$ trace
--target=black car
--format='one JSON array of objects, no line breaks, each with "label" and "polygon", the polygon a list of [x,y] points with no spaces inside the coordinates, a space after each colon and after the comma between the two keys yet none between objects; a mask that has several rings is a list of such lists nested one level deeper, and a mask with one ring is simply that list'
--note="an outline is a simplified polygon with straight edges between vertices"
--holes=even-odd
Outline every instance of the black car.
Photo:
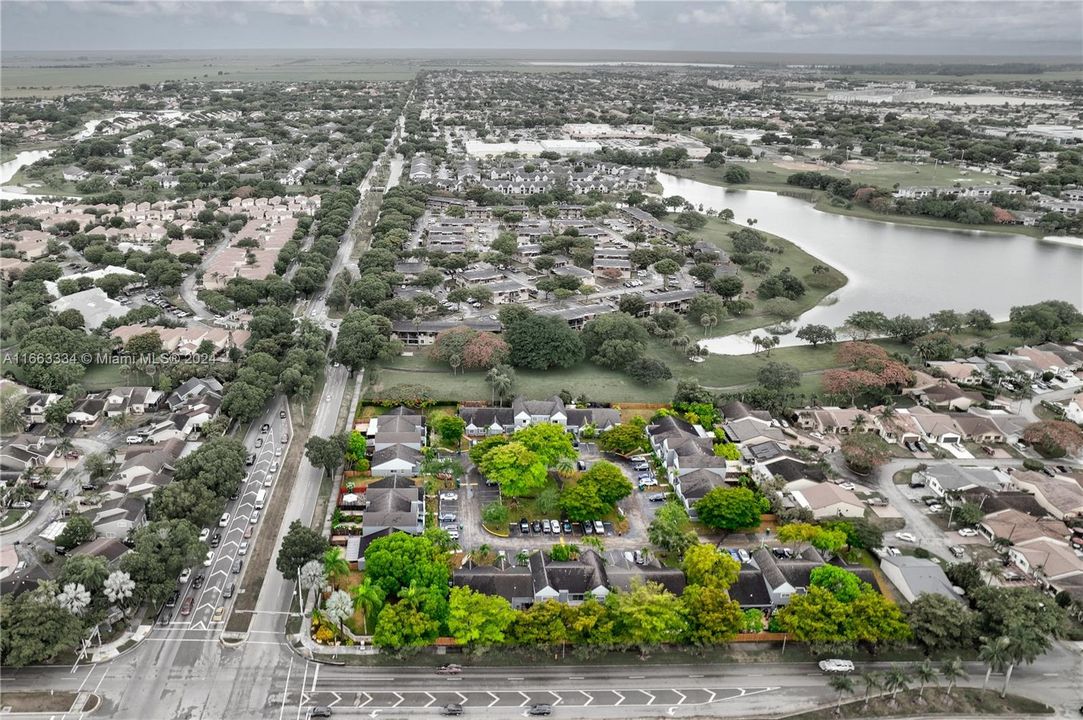
[{"label": "black car", "polygon": [[529,707],[527,711],[527,715],[534,716],[547,716],[552,714],[552,707],[547,704],[534,704]]},{"label": "black car", "polygon": [[328,718],[332,716],[332,711],[330,707],[324,706],[314,706],[309,712],[307,716],[311,718],[320,717]]},{"label": "black car", "polygon": [[179,598],[179,591],[174,591],[167,600],[165,604],[165,608],[171,608],[175,607],[176,603]]},{"label": "black car", "polygon": [[531,528],[534,533],[542,533],[543,529],[542,522],[536,520],[531,523]]},{"label": "black car", "polygon": [[212,537],[210,543],[210,548],[216,548],[220,546],[221,540],[221,533],[215,533]]},{"label": "black car", "polygon": [[205,580],[204,575],[200,575],[195,577],[193,581],[193,589],[199,589],[203,584]]},{"label": "black car", "polygon": [[268,433],[270,429],[270,425],[266,423],[264,423],[261,427],[260,431],[263,435]]},{"label": "black car", "polygon": [[279,417],[283,419],[287,418],[287,414],[285,409],[281,409],[279,412]]},{"label": "black car", "polygon": [[235,591],[235,583],[230,583],[224,590],[222,596],[224,598],[228,598],[232,597]]},{"label": "black car", "polygon": [[569,534],[573,532],[573,528],[572,524],[570,520],[564,519],[562,525],[564,534]]},{"label": "black car", "polygon": [[441,710],[441,714],[447,716],[456,716],[463,715],[463,708],[461,704],[453,703],[444,706]]},{"label": "black car", "polygon": [[240,574],[242,570],[243,566],[243,560],[237,559],[234,563],[232,567],[232,574]]},{"label": "black car", "polygon": [[519,522],[519,529],[522,534],[529,534],[531,528],[529,522],[526,518],[522,518]]}]

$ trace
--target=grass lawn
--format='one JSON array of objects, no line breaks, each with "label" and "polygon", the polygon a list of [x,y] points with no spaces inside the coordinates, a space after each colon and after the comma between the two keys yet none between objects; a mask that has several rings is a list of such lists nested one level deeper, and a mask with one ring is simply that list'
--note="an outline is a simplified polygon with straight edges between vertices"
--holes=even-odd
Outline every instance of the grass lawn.
[{"label": "grass lawn", "polygon": [[134,370],[129,373],[124,370],[126,366],[118,364],[109,364],[105,365],[93,365],[88,367],[81,383],[90,391],[110,389],[116,387],[125,386],[154,385],[150,377],[139,370]]},{"label": "grass lawn", "polygon": [[[830,720],[836,718],[867,718],[941,715],[947,717],[976,717],[992,715],[1051,714],[1053,710],[1040,702],[1012,695],[1002,699],[997,691],[977,688],[957,688],[949,695],[945,689],[930,686],[926,688],[921,698],[917,689],[900,692],[893,701],[890,694],[872,698],[867,706],[863,700],[852,701],[841,705],[841,713],[836,713],[836,708],[832,707],[789,716],[789,720]],[[862,693],[859,682],[856,692]]]},{"label": "grass lawn", "polygon": [[21,521],[28,511],[24,509],[9,509],[0,519],[0,527],[7,527],[12,526]]},{"label": "grass lawn", "polygon": [[[66,713],[71,710],[77,696],[76,692],[52,691],[43,691],[39,692],[5,692],[0,695],[0,707],[10,707],[12,713]],[[92,697],[88,697],[87,702],[83,709],[92,706],[96,701]]]}]

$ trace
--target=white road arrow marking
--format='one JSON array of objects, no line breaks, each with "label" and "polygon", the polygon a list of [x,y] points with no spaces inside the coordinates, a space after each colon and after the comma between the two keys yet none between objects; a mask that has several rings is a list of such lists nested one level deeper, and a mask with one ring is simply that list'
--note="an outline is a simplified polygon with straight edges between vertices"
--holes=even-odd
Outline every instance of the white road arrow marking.
[{"label": "white road arrow marking", "polygon": [[394,708],[398,707],[404,700],[403,696],[400,694],[396,692],[395,692],[390,693],[394,695],[398,698],[398,702],[397,702],[392,706],[390,707]]},{"label": "white road arrow marking", "polygon": [[674,716],[676,709],[677,711],[677,707],[669,707],[667,711],[667,715]]},{"label": "white road arrow marking", "polygon": [[680,701],[679,699],[678,705],[679,705],[683,704],[687,697],[687,696],[677,690],[673,690],[674,693],[680,696]]},{"label": "white road arrow marking", "polygon": [[[499,701],[499,697],[494,693],[488,690],[487,694],[488,694],[493,698],[492,702],[486,707],[491,707]],[[458,693],[463,703],[467,702],[466,701],[466,697],[460,693]]]},{"label": "white road arrow marking", "polygon": [[367,698],[364,703],[362,703],[357,707],[362,708],[369,704],[372,700],[372,697],[368,693],[362,692],[358,695],[363,695]]},{"label": "white road arrow marking", "polygon": [[656,698],[653,694],[645,690],[641,690],[640,692],[641,692],[649,697],[650,699],[647,704],[648,705],[652,705]]},{"label": "white road arrow marking", "polygon": [[530,697],[524,693],[520,691],[516,691],[524,698],[524,701],[520,704],[520,708],[526,705],[530,702]]},{"label": "white road arrow marking", "polygon": [[625,696],[619,692],[615,690],[611,691],[620,698],[618,701],[614,706],[618,706],[622,704],[625,700]]},{"label": "white road arrow marking", "polygon": [[589,699],[587,701],[584,705],[584,707],[591,705],[594,699],[593,696],[588,693],[584,691],[579,691]]},{"label": "white road arrow marking", "polygon": [[331,702],[328,703],[329,708],[334,706],[341,701],[341,696],[335,692],[329,693],[334,696],[335,699]]},{"label": "white road arrow marking", "polygon": [[713,691],[708,690],[704,689],[710,694],[710,699],[705,702],[704,704],[709,704],[715,701],[716,695],[717,694]]},{"label": "white road arrow marking", "polygon": [[422,693],[426,695],[430,698],[430,699],[428,703],[423,707],[427,708],[430,707],[434,702],[435,704],[435,696],[430,693],[426,692]]}]

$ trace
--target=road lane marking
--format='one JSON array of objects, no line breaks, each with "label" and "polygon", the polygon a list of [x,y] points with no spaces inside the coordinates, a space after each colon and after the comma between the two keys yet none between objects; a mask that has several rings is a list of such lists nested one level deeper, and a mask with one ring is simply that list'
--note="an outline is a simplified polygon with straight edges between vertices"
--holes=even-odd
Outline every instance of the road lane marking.
[{"label": "road lane marking", "polygon": [[680,705],[684,704],[684,703],[687,698],[687,696],[675,689],[672,691],[679,696],[680,696],[680,700],[678,701],[678,705]]},{"label": "road lane marking", "polygon": [[280,707],[279,720],[282,720],[285,704],[288,694],[289,683],[295,656],[291,654],[290,663],[287,674],[287,677],[285,681],[285,686],[286,690],[283,694]]},{"label": "road lane marking", "polygon": [[320,668],[320,664],[317,664],[314,672],[312,682],[310,688],[311,691],[314,691],[316,687]]}]

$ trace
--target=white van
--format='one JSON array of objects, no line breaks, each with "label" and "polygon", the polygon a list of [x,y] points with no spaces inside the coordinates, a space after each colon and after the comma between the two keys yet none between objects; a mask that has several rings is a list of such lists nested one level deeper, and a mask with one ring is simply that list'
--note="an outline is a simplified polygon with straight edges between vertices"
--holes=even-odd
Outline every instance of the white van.
[{"label": "white van", "polygon": [[265,501],[266,497],[266,490],[260,489],[257,494],[255,500],[255,504],[254,506],[255,510],[261,510],[264,506]]},{"label": "white van", "polygon": [[130,445],[139,444],[143,442],[143,438],[139,436],[127,436],[126,439],[126,443]]},{"label": "white van", "polygon": [[231,517],[230,513],[226,512],[221,517],[219,523],[219,527],[223,527],[223,528],[227,526],[229,522]]}]

